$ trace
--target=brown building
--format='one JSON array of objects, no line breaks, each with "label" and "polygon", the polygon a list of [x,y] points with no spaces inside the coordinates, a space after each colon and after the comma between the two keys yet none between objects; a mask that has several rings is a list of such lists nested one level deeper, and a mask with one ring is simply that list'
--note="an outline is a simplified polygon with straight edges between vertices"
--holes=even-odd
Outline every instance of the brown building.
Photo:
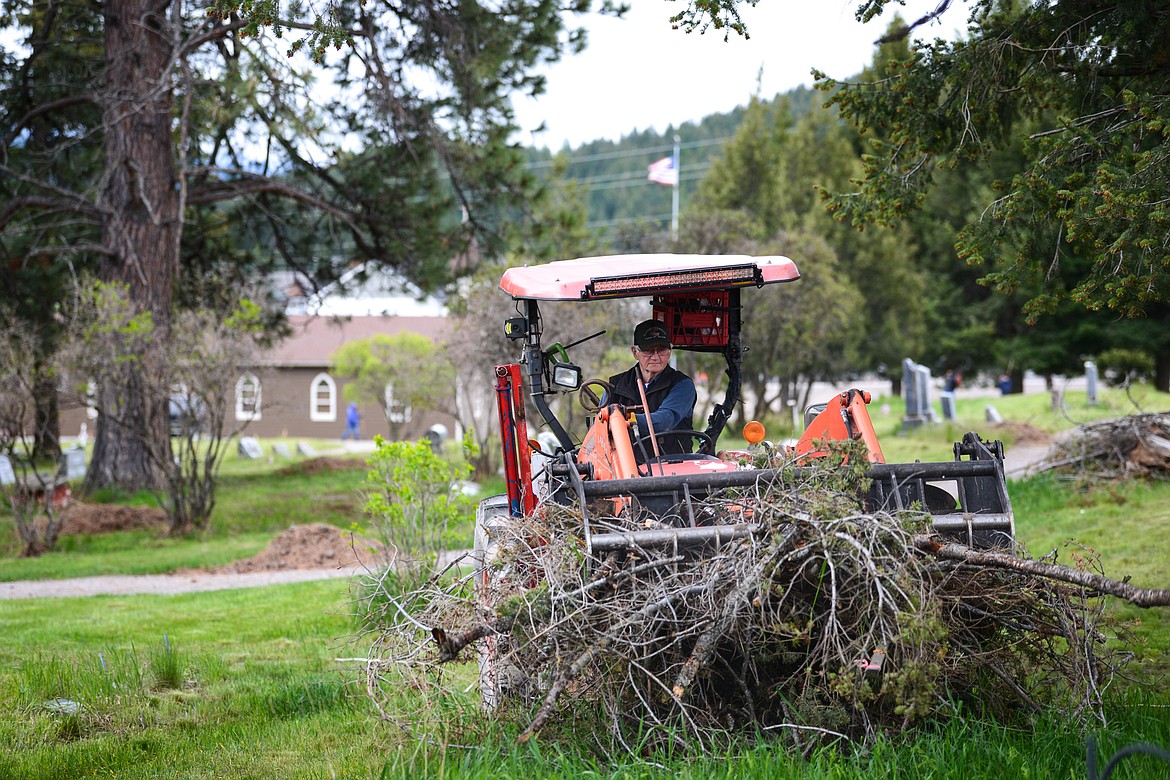
[{"label": "brown building", "polygon": [[[277,437],[328,439],[340,437],[346,428],[345,380],[334,374],[331,357],[343,344],[377,334],[415,333],[439,341],[447,329],[447,318],[439,316],[366,316],[338,317],[307,315],[289,315],[292,336],[260,355],[256,365],[241,374],[235,388],[235,409],[228,412],[227,421],[230,429],[245,424],[243,434],[262,438]],[[455,420],[449,415],[390,404],[390,411],[405,439],[419,439],[436,424],[444,426],[450,435],[460,435]],[[382,408],[370,408],[369,401],[358,404],[362,415],[360,434],[365,439],[388,434],[387,416]],[[86,418],[86,410],[73,409],[61,414],[61,433],[67,436],[75,435]]]}]

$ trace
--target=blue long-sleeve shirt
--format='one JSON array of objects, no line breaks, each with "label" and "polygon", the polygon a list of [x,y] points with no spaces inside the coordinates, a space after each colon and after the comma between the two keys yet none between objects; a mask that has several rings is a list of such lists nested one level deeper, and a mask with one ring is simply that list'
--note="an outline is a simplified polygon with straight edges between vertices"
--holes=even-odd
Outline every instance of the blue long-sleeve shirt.
[{"label": "blue long-sleeve shirt", "polygon": [[[693,381],[687,377],[674,385],[658,409],[650,414],[650,420],[656,433],[672,430],[681,427],[689,427],[697,399],[697,392]],[[641,432],[649,433],[644,414],[636,414],[635,419]],[[663,376],[660,374],[646,386],[648,393]]]},{"label": "blue long-sleeve shirt", "polygon": [[[693,381],[685,374],[672,369],[659,374],[644,387],[652,409],[655,395],[660,395],[671,381],[675,382],[650,415],[656,434],[678,429],[690,429],[692,425],[693,410],[697,400],[697,392]],[[634,389],[635,373],[639,370],[637,366],[624,373],[610,378],[610,382],[615,388],[616,397],[612,399],[607,396],[603,399],[603,405],[612,401],[632,405],[640,405],[640,399]],[[645,414],[639,413],[634,416],[639,429],[643,435],[649,432],[646,425]]]}]

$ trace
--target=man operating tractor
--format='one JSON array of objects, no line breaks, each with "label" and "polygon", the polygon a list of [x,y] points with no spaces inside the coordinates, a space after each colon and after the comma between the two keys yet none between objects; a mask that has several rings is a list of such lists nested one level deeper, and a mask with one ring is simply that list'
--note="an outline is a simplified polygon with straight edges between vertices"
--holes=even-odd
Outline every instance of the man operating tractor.
[{"label": "man operating tractor", "polygon": [[[606,403],[617,403],[627,407],[644,407],[649,416],[649,425],[646,420],[647,414],[635,414],[638,431],[662,434],[674,430],[689,430],[693,428],[693,414],[697,396],[694,383],[690,377],[669,365],[673,348],[662,322],[652,319],[639,323],[634,331],[631,353],[638,363],[627,371],[610,377],[609,382],[613,389],[612,394],[607,394]],[[691,452],[690,440],[685,438],[669,437],[662,443],[664,452]]]}]

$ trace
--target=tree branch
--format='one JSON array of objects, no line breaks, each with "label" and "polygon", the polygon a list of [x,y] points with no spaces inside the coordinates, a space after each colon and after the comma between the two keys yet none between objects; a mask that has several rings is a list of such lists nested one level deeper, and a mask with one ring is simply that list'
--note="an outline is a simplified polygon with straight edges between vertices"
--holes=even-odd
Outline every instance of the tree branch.
[{"label": "tree branch", "polygon": [[1139,607],[1170,606],[1170,589],[1150,589],[1140,588],[1100,575],[1063,566],[1030,559],[1022,559],[1008,554],[988,552],[979,552],[958,543],[942,543],[934,536],[915,536],[914,547],[941,559],[957,561],[973,565],[1015,571],[1096,590],[1102,593],[1120,598]]},{"label": "tree branch", "polygon": [[4,146],[10,146],[15,138],[30,121],[41,115],[80,104],[86,103],[97,104],[91,95],[74,95],[45,103],[32,108],[13,124],[10,131],[4,138]]},{"label": "tree branch", "polygon": [[[249,177],[245,179],[227,182],[218,180],[208,184],[191,186],[187,205],[206,205],[245,196],[266,193],[288,198],[310,206],[352,224],[351,215],[346,211],[326,201],[281,182],[267,177]],[[228,171],[217,168],[203,168],[192,172],[193,174],[212,173],[238,174],[238,171]]]}]

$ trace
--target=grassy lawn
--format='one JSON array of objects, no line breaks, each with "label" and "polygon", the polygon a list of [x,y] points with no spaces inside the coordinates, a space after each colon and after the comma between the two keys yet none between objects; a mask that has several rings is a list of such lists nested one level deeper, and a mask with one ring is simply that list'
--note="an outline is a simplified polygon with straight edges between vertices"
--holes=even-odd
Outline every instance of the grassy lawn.
[{"label": "grassy lawn", "polygon": [[[352,469],[322,470],[312,469],[313,459],[302,457],[277,461],[243,459],[233,451],[226,457],[221,474],[215,510],[209,527],[201,534],[183,538],[170,538],[158,530],[142,529],[114,534],[63,536],[54,551],[33,559],[15,557],[20,548],[10,516],[0,515],[0,582],[28,579],[52,579],[112,574],[154,574],[193,568],[212,568],[257,554],[279,533],[296,524],[327,523],[346,529],[365,529],[369,521],[363,512],[362,488],[366,480],[365,455],[351,453],[328,456],[351,463]],[[126,496],[104,494],[89,501],[156,506],[155,497],[145,494]],[[464,547],[471,547],[474,515],[471,511],[453,531],[454,542]],[[484,495],[503,491],[502,479],[490,479],[483,484]],[[321,453],[330,452],[328,442],[318,442],[316,448]]]},{"label": "grassy lawn", "polygon": [[[352,632],[346,585],[335,580],[269,588],[170,596],[102,597],[19,601],[0,604],[6,639],[0,646],[0,711],[0,778],[157,777],[368,777],[384,762],[374,748],[379,733],[359,698],[349,696],[336,657],[353,653],[340,642]],[[81,705],[76,713],[49,711],[69,708],[61,699]],[[177,666],[177,677],[161,674]]]},{"label": "grassy lawn", "polygon": [[[426,743],[374,718],[350,664],[338,659],[362,657],[346,581],[326,580],[265,588],[166,596],[128,596],[0,601],[0,778],[298,778],[533,777],[856,778],[1086,777],[1085,737],[1096,739],[1099,771],[1112,753],[1139,740],[1170,748],[1170,695],[1163,686],[1144,690],[1119,680],[1111,690],[1108,725],[1095,724],[1087,733],[1058,717],[1009,726],[959,718],[918,730],[909,738],[892,736],[856,753],[822,751],[801,759],[764,744],[701,760],[656,755],[643,762],[592,754],[587,734],[514,745],[515,725],[478,714],[471,689],[450,733],[432,733]],[[154,572],[213,565],[252,555],[289,524],[328,522],[344,527],[363,522],[358,491],[366,475],[358,455],[353,470],[276,474],[280,465],[231,457],[225,465],[215,518],[206,533],[193,539],[169,539],[149,530],[64,539],[56,552],[31,561],[0,556],[0,580]],[[1147,587],[1167,587],[1170,535],[1154,531],[1170,527],[1170,483],[1090,485],[1040,477],[1010,484],[1020,540],[1034,556],[1056,549],[1062,563],[1084,554],[1069,539],[1098,550],[1106,574]],[[960,400],[960,423],[899,435],[901,409],[873,413],[889,461],[951,459],[950,443],[968,429],[996,439],[1000,434],[982,421],[987,399]],[[1054,431],[1070,427],[1067,414],[1114,418],[1131,410],[1110,394],[1090,409],[1070,393],[1065,414],[1052,413],[1048,397],[1016,396],[991,400],[1005,420]],[[1110,608],[1131,626],[1141,676],[1170,672],[1170,609]],[[1147,756],[1124,761],[1114,777],[1166,778],[1170,768]],[[401,714],[427,706],[415,691],[400,692]],[[1146,409],[1170,409],[1170,397],[1158,396],[1144,403]],[[458,677],[474,678],[471,664],[453,671]],[[3,519],[0,532],[12,539],[11,522]]]}]

